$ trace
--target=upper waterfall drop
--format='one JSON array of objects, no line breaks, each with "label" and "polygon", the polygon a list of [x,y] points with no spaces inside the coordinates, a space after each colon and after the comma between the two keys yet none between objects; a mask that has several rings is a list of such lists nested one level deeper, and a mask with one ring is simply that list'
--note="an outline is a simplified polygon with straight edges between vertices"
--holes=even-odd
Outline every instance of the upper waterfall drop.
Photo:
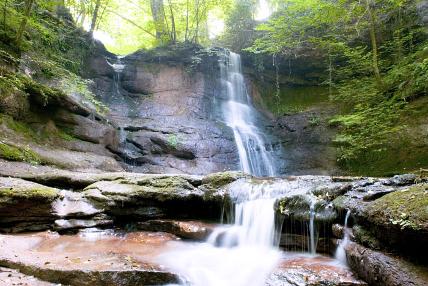
[{"label": "upper waterfall drop", "polygon": [[276,175],[276,171],[271,153],[267,150],[266,143],[263,134],[256,123],[258,112],[252,105],[251,97],[248,93],[242,72],[240,55],[235,53],[226,51],[220,59],[220,71],[222,87],[227,101],[223,103],[222,110],[225,123],[233,130],[234,137],[238,150],[241,167],[242,171],[257,176],[263,177]]}]

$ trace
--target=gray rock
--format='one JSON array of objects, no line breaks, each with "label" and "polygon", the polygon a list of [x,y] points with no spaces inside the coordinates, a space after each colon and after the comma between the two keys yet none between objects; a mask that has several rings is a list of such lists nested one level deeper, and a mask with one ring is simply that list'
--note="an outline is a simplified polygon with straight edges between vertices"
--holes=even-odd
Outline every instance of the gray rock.
[{"label": "gray rock", "polygon": [[399,258],[384,254],[380,252],[371,250],[355,243],[350,242],[346,248],[346,253],[348,262],[352,270],[363,280],[374,286],[394,286],[411,285],[420,286],[428,284],[428,277],[425,269],[416,266]]},{"label": "gray rock", "polygon": [[179,237],[189,239],[202,241],[206,239],[210,235],[214,229],[216,225],[212,224],[204,223],[196,221],[187,221],[165,220],[150,220],[145,222],[141,222],[137,224],[137,228],[141,230],[158,232],[158,231],[171,233]]}]

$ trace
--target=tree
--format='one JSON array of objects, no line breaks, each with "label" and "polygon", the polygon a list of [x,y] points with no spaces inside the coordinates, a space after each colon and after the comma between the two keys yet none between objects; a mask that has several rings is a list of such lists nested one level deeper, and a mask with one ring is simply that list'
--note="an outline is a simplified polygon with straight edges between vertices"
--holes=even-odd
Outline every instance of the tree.
[{"label": "tree", "polygon": [[90,29],[90,33],[92,34],[94,32],[96,25],[98,17],[98,15],[101,3],[101,0],[96,0],[95,7],[92,17],[92,19]]},{"label": "tree", "polygon": [[26,28],[27,22],[32,10],[33,5],[35,1],[36,0],[25,0],[25,4],[24,15],[23,19],[22,19],[16,35],[16,40],[15,38],[18,48],[21,44],[22,38]]},{"label": "tree", "polygon": [[156,38],[161,41],[165,40],[165,37],[167,37],[167,33],[165,17],[164,4],[163,0],[150,0],[151,8],[152,15],[156,32]]}]

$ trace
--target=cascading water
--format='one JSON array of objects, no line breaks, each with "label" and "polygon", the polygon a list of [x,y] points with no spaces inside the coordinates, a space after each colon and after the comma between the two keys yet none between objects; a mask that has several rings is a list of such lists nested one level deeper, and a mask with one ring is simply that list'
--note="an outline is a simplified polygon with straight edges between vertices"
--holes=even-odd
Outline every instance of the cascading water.
[{"label": "cascading water", "polygon": [[342,263],[342,264],[347,265],[347,261],[345,249],[346,246],[349,242],[350,234],[348,228],[348,220],[352,211],[348,210],[347,211],[345,218],[344,226],[343,233],[344,231],[344,236],[341,242],[337,248],[335,255],[335,258]]},{"label": "cascading water", "polygon": [[311,203],[310,208],[310,222],[309,227],[310,234],[309,236],[310,244],[309,250],[312,255],[316,254],[315,232],[314,222],[315,216],[315,202],[314,199]]},{"label": "cascading water", "polygon": [[222,110],[225,122],[233,131],[234,137],[238,150],[241,168],[245,172],[257,176],[273,176],[277,173],[273,164],[274,161],[271,154],[266,147],[267,145],[260,130],[256,125],[258,112],[251,104],[251,99],[247,91],[245,82],[241,70],[241,62],[240,55],[230,52],[225,52],[221,59],[220,64],[221,82],[223,86],[223,91],[227,100],[223,103]]}]

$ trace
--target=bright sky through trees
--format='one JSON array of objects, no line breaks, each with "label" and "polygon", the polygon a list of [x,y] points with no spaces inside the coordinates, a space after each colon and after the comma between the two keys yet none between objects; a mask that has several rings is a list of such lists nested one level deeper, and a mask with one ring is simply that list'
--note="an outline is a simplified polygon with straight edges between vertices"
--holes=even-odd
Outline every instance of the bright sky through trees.
[{"label": "bright sky through trees", "polygon": [[[269,0],[140,0],[65,0],[70,9],[77,23],[81,25],[85,30],[90,30],[98,2],[99,6],[93,34],[95,38],[103,42],[110,51],[119,54],[126,54],[131,53],[141,48],[150,48],[166,41],[186,41],[199,43],[205,45],[210,45],[211,41],[222,35],[225,30],[225,23],[228,16],[236,5],[245,1],[253,3],[253,18],[259,22],[268,19],[271,13]],[[153,4],[162,6],[158,19],[163,19],[162,26],[157,26],[153,12]],[[164,29],[163,33],[159,34],[158,28]],[[161,40],[158,36],[165,37]]]}]

